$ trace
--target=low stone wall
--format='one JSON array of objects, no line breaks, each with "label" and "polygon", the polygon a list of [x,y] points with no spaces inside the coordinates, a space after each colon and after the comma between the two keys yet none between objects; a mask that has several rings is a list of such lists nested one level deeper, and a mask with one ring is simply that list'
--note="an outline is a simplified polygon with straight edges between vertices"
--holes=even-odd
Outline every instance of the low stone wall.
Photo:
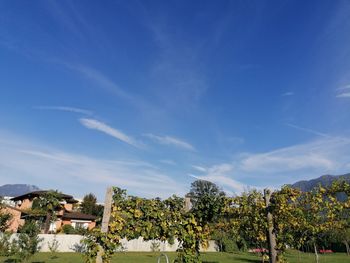
[{"label": "low stone wall", "polygon": [[[56,239],[58,243],[58,252],[78,252],[82,247],[80,243],[84,236],[78,235],[71,235],[59,234],[55,235],[51,234],[40,234],[39,236],[42,240],[40,244],[41,247],[40,252],[49,252],[49,244],[53,244],[54,240]],[[159,247],[160,251],[165,252],[169,252],[176,251],[179,244],[176,239],[175,244],[171,245],[167,242],[151,241],[145,241],[141,238],[137,239],[131,240],[121,240],[121,246],[118,250],[122,251],[139,252],[148,252],[152,251],[151,248],[153,242],[159,243]],[[201,251],[206,252],[214,252],[218,250],[214,241],[209,241],[209,247],[206,249],[201,249]],[[15,239],[15,233],[13,237]]]},{"label": "low stone wall", "polygon": [[59,234],[55,235],[51,234],[39,234],[39,236],[42,240],[40,244],[41,248],[40,251],[43,252],[48,252],[50,251],[49,246],[51,243],[51,246],[56,238],[58,245],[58,252],[79,252],[79,251],[82,247],[80,243],[80,242],[83,238],[83,236],[79,235],[71,235]]}]

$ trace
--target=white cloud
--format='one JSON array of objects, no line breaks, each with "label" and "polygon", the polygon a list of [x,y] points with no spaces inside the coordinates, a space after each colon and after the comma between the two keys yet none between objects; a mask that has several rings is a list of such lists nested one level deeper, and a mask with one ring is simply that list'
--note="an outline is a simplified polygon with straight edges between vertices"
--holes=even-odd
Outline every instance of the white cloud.
[{"label": "white cloud", "polygon": [[294,94],[294,92],[286,92],[281,95],[283,96],[293,96]]},{"label": "white cloud", "polygon": [[261,153],[242,153],[234,157],[231,161],[211,166],[205,170],[200,168],[196,169],[200,174],[190,174],[190,176],[200,179],[211,181],[231,189],[236,193],[249,188],[262,188],[266,187],[273,188],[279,187],[284,184],[293,183],[299,180],[305,180],[315,178],[325,174],[331,174],[335,175],[349,173],[350,147],[350,140],[343,137],[331,137],[328,135],[306,143],[295,145]]},{"label": "white cloud", "polygon": [[74,107],[60,106],[35,106],[34,109],[43,110],[52,110],[65,111],[70,112],[79,113],[87,115],[92,115],[93,113],[92,111],[84,109]]},{"label": "white cloud", "polygon": [[201,171],[204,173],[200,175],[189,174],[189,177],[190,176],[197,179],[209,181],[219,185],[220,186],[225,186],[234,191],[232,192],[238,193],[243,192],[246,187],[245,185],[231,178],[232,176],[233,168],[233,164],[224,163],[223,164],[215,165],[205,170],[207,171]]},{"label": "white cloud", "polygon": [[333,160],[329,159],[321,154],[311,152],[292,155],[289,151],[285,152],[282,150],[263,154],[256,154],[251,156],[247,158],[242,161],[242,170],[246,171],[267,172],[281,172],[294,170],[298,170],[306,168],[321,168],[327,171],[332,169],[336,166]]},{"label": "white cloud", "polygon": [[201,172],[206,172],[207,170],[208,169],[202,166],[194,165],[192,165],[192,169],[193,168],[198,171]]},{"label": "white cloud", "polygon": [[104,192],[107,186],[112,185],[127,189],[129,193],[149,197],[167,197],[173,194],[183,195],[185,187],[180,183],[154,165],[148,163],[137,159],[129,160],[119,159],[121,160],[100,159],[81,154],[77,154],[46,147],[26,141],[25,146],[17,144],[17,139],[13,140],[8,137],[4,137],[0,134],[0,176],[1,183],[26,183],[35,184],[43,188],[52,188],[78,196],[82,196],[89,192],[95,192],[101,199],[104,195]]},{"label": "white cloud", "polygon": [[195,151],[195,148],[189,143],[185,141],[174,137],[168,136],[160,136],[152,134],[145,134],[143,135],[149,138],[158,143],[166,145],[172,145],[177,147],[180,148],[192,151]]},{"label": "white cloud", "polygon": [[87,128],[97,130],[109,135],[115,138],[133,146],[137,147],[141,147],[141,144],[137,142],[131,137],[125,134],[117,129],[113,128],[102,122],[92,119],[82,118],[79,120],[81,124]]},{"label": "white cloud", "polygon": [[335,97],[340,98],[350,98],[350,92],[344,92],[339,94]]},{"label": "white cloud", "polygon": [[347,138],[334,137],[330,138],[324,138],[306,143],[283,148],[268,152],[259,154],[249,154],[240,160],[240,170],[247,172],[265,173],[272,174],[286,174],[287,172],[296,171],[303,175],[306,170],[315,173],[322,173],[335,172],[344,167],[344,163],[350,156],[350,152],[347,150],[350,144],[350,142]]},{"label": "white cloud", "polygon": [[331,138],[333,137],[329,135],[312,129],[302,127],[292,124],[287,123],[286,125],[295,129],[303,131],[317,135],[323,137],[327,138]]}]

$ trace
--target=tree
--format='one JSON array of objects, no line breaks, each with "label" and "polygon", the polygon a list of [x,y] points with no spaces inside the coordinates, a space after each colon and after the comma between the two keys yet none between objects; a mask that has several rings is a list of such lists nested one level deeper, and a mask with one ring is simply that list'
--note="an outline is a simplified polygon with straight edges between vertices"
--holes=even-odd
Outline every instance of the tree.
[{"label": "tree", "polygon": [[305,192],[297,199],[301,213],[298,217],[299,224],[298,235],[297,234],[299,244],[303,244],[306,242],[312,243],[314,249],[316,261],[318,262],[318,247],[326,233],[332,231],[332,232],[344,229],[344,211],[350,207],[349,198],[345,202],[337,200],[337,194],[343,192],[349,197],[350,191],[350,186],[344,182],[335,182],[328,188],[324,188],[321,186],[315,188],[310,192]]},{"label": "tree", "polygon": [[103,214],[103,206],[97,204],[97,200],[96,196],[92,193],[88,193],[90,194],[85,195],[82,202],[80,206],[80,211],[83,213],[93,215],[101,218]]},{"label": "tree", "polygon": [[247,242],[250,247],[258,248],[262,248],[263,252],[266,247],[267,243],[267,235],[266,208],[264,199],[263,195],[260,191],[254,190],[250,190],[252,191],[242,193],[242,195],[231,198],[226,202],[225,214],[227,215],[227,223],[234,232],[241,237]]},{"label": "tree", "polygon": [[56,190],[57,191],[50,190],[41,195],[37,198],[37,209],[42,212],[46,214],[44,225],[44,232],[46,235],[49,231],[51,222],[54,221],[55,217],[56,217],[55,213],[56,211],[61,209],[63,205],[62,206],[63,197],[62,193],[61,193]]},{"label": "tree", "polygon": [[204,225],[213,222],[217,218],[218,218],[222,210],[224,202],[225,194],[217,185],[209,181],[203,180],[195,180],[191,185],[190,191],[187,196],[190,198],[192,206],[191,211],[196,217],[200,224]]}]

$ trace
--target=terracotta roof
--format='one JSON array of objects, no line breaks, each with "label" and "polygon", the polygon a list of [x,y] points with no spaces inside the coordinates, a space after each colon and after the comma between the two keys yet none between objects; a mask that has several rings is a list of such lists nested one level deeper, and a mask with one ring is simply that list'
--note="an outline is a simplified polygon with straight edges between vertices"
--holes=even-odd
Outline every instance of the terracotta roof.
[{"label": "terracotta roof", "polygon": [[97,217],[92,215],[84,214],[85,213],[76,212],[64,211],[66,212],[62,215],[62,219],[69,219],[92,220],[92,221],[96,220]]},{"label": "terracotta roof", "polygon": [[[35,191],[24,194],[10,199],[10,200],[15,201],[19,201],[24,199],[28,199],[36,197],[38,197],[45,194],[50,191],[40,190],[42,191]],[[72,195],[69,195],[61,193],[60,194],[64,200],[68,203],[77,203],[78,201],[74,199]]]}]

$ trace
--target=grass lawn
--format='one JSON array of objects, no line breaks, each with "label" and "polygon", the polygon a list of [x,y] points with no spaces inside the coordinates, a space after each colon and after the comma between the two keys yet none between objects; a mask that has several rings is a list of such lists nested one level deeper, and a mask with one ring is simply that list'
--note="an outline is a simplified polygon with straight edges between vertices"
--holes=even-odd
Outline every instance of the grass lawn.
[{"label": "grass lawn", "polygon": [[[233,254],[229,253],[203,253],[202,258],[203,262],[212,263],[230,263],[234,262],[241,263],[258,263],[262,261],[258,256],[247,253],[237,253]],[[77,253],[57,253],[57,257],[53,257],[50,253],[39,253],[32,258],[31,262],[34,263],[44,262],[51,263],[84,263],[81,255]],[[150,253],[130,252],[125,253],[119,253],[114,256],[112,262],[119,263],[156,263],[159,253]],[[289,251],[286,255],[289,263],[314,263],[314,254],[300,253],[293,251]],[[320,255],[320,263],[343,263],[350,262],[350,258],[344,253],[333,253],[335,254],[324,255]],[[170,262],[172,262],[177,254],[173,253],[165,253],[169,256]],[[6,258],[0,258],[0,262],[6,262]],[[161,262],[165,262],[164,258]]]}]

